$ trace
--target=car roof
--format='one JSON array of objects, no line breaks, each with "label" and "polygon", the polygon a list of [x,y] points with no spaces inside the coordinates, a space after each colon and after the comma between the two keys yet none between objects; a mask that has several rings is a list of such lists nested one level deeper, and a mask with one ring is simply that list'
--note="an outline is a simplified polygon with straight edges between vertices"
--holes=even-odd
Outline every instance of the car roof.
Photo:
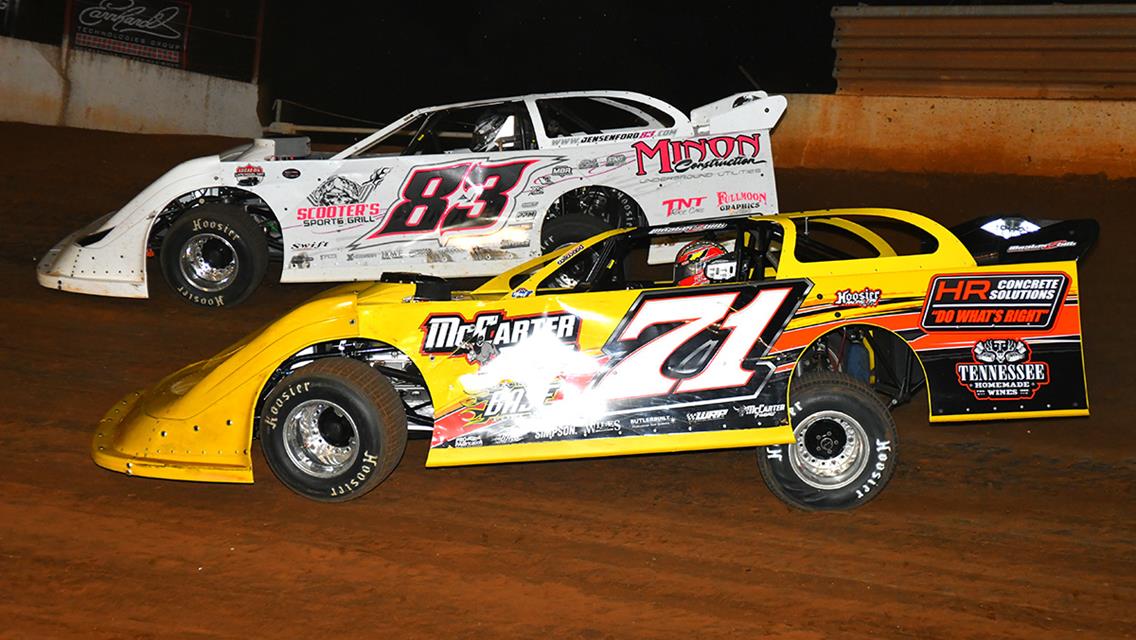
[{"label": "car roof", "polygon": [[656,98],[637,92],[614,90],[585,90],[581,91],[574,91],[539,93],[485,99],[452,103],[421,108],[417,111],[424,112],[445,109],[497,104],[507,102],[556,98],[625,98],[650,103],[661,103],[673,108],[670,104]]}]

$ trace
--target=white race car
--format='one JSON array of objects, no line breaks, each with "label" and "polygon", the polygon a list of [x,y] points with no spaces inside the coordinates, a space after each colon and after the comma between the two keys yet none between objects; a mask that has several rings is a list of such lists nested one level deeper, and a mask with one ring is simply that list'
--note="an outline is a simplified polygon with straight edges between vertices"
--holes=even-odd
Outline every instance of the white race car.
[{"label": "white race car", "polygon": [[156,253],[168,283],[189,302],[207,306],[231,306],[246,298],[262,281],[269,258],[282,259],[282,282],[376,280],[382,273],[405,271],[448,277],[494,276],[534,256],[609,228],[778,212],[769,134],[786,108],[786,98],[758,92],[737,94],[693,110],[689,117],[660,100],[631,92],[593,91],[533,95],[447,105],[415,111],[335,155],[311,152],[308,138],[259,139],[219,155],[190,160],[175,167],[122,207],[64,238],[39,261],[38,278],[42,286],[76,292],[125,297],[147,297],[146,255]]}]

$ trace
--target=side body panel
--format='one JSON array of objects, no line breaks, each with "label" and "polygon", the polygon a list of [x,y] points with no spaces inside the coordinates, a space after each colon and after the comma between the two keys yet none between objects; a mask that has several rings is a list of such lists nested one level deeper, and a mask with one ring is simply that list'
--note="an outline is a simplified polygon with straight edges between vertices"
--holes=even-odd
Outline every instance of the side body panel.
[{"label": "side body panel", "polygon": [[774,351],[800,356],[806,347],[828,332],[847,325],[878,327],[902,337],[917,354],[927,381],[930,420],[934,422],[1088,415],[1088,407],[1080,325],[1076,265],[1073,261],[996,267],[977,267],[937,272],[909,271],[848,276],[818,277],[811,299],[802,307]]},{"label": "side body panel", "polygon": [[505,299],[471,314],[456,305],[453,312],[431,305],[432,312],[420,329],[418,351],[435,362],[427,378],[442,381],[431,385],[437,415],[428,466],[609,455],[789,443],[793,435],[784,422],[787,373],[784,358],[765,354],[812,286],[806,279],[709,287],[618,291]]},{"label": "side body panel", "polygon": [[602,186],[619,190],[636,201],[650,225],[778,211],[768,131],[758,130],[703,136],[680,135],[675,128],[612,134],[613,140],[553,139],[549,150],[325,160],[276,161],[262,164],[266,179],[249,190],[264,198],[280,220],[285,250],[283,281],[370,280],[387,271],[410,271],[448,277],[493,276],[540,253],[540,234],[546,212],[561,195],[579,188]]}]

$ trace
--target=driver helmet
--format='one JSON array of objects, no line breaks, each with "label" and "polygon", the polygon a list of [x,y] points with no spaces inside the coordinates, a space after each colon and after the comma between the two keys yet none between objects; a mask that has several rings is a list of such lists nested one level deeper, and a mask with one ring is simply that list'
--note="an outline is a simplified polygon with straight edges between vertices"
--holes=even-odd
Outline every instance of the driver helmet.
[{"label": "driver helmet", "polygon": [[726,255],[727,251],[722,245],[712,241],[704,240],[697,240],[684,245],[676,255],[675,264],[675,281],[678,286],[690,286],[704,284],[710,281],[706,274],[706,267],[708,263],[715,259]]},{"label": "driver helmet", "polygon": [[492,111],[487,111],[480,116],[473,129],[470,147],[471,151],[479,152],[488,150],[489,147],[497,137],[500,130],[507,120],[507,115],[503,113]]}]

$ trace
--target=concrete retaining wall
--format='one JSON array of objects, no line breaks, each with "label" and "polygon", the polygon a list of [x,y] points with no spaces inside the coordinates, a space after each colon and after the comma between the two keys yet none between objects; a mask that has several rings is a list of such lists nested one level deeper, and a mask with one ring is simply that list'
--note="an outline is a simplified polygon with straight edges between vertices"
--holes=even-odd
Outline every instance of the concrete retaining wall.
[{"label": "concrete retaining wall", "polygon": [[775,166],[914,172],[979,173],[1055,176],[1070,174],[1104,174],[1110,178],[1136,178],[1136,164],[1131,157],[1136,150],[1136,102],[1098,100],[937,98],[794,94],[788,96],[789,108],[772,136]]},{"label": "concrete retaining wall", "polygon": [[257,136],[261,130],[257,115],[258,90],[256,85],[80,50],[71,50],[65,65],[59,47],[0,37],[0,120],[141,133],[207,134],[240,137]]}]

